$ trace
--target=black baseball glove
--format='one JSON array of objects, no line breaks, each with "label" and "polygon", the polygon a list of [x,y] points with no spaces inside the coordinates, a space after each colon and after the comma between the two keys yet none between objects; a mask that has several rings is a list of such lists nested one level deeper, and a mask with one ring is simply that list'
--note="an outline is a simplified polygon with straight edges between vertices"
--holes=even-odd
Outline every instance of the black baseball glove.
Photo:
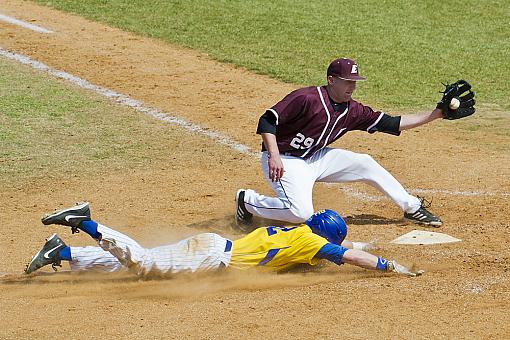
[{"label": "black baseball glove", "polygon": [[[475,111],[474,104],[475,106],[475,99],[474,101],[475,93],[471,90],[471,86],[466,80],[458,80],[457,82],[450,84],[443,84],[445,87],[442,98],[437,104],[437,108],[442,110],[444,119],[453,120],[465,117],[472,115]],[[455,109],[450,108],[450,103],[453,98],[459,99],[460,103],[459,107]]]}]

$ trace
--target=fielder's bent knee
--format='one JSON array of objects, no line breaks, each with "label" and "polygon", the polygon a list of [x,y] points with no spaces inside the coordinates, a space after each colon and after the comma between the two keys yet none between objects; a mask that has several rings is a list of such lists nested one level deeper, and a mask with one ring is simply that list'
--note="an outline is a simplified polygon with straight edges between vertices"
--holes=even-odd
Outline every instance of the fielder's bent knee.
[{"label": "fielder's bent knee", "polygon": [[289,219],[289,222],[294,223],[301,223],[307,220],[313,213],[313,208],[295,208],[291,207],[290,212],[292,215],[291,219]]},{"label": "fielder's bent knee", "polygon": [[358,164],[356,165],[359,167],[365,168],[366,169],[370,169],[376,167],[380,167],[379,163],[370,156],[371,155],[365,154],[358,154],[358,156],[356,158]]}]

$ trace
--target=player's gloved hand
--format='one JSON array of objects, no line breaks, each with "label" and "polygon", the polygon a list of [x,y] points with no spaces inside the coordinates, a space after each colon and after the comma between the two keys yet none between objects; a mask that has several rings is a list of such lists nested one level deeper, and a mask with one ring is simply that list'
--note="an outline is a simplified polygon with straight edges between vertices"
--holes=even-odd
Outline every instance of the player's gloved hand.
[{"label": "player's gloved hand", "polygon": [[[475,102],[475,93],[471,90],[471,86],[466,80],[459,80],[452,84],[444,84],[445,89],[442,93],[442,98],[437,104],[436,108],[441,109],[443,114],[443,119],[453,120],[463,118],[471,115],[477,110],[474,108]],[[450,103],[454,98],[459,101],[459,106],[455,108],[450,107]]]},{"label": "player's gloved hand", "polygon": [[390,260],[392,261],[388,261],[387,271],[389,272],[393,272],[404,275],[414,277],[422,275],[424,272],[424,270],[411,271],[411,270],[404,266],[399,264],[394,260]]},{"label": "player's gloved hand", "polygon": [[114,238],[102,238],[98,243],[102,249],[109,252],[121,262],[121,264],[125,265],[125,254],[123,249],[118,246]]},{"label": "player's gloved hand", "polygon": [[100,247],[104,250],[109,252],[124,266],[128,268],[128,270],[138,275],[141,275],[141,267],[138,262],[134,260],[130,249],[126,245],[126,250],[116,244],[116,240],[112,238],[104,238],[99,241]]}]

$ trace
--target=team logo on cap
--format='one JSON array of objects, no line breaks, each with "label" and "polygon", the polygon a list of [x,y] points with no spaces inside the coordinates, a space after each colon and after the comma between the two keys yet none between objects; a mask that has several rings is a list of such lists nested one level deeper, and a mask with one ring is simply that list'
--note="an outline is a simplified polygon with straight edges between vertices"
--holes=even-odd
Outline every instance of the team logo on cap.
[{"label": "team logo on cap", "polygon": [[351,73],[356,74],[358,73],[358,66],[355,64],[352,65]]}]

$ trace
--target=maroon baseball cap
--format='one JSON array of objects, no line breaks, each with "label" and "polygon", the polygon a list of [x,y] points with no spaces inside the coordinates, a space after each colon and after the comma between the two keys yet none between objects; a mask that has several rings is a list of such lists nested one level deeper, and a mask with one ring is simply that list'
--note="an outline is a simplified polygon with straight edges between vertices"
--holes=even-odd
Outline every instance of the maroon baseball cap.
[{"label": "maroon baseball cap", "polygon": [[345,58],[340,58],[331,62],[327,70],[327,76],[335,76],[345,80],[357,81],[360,80],[364,80],[367,78],[359,76],[358,71],[358,67],[357,63],[353,60]]}]

